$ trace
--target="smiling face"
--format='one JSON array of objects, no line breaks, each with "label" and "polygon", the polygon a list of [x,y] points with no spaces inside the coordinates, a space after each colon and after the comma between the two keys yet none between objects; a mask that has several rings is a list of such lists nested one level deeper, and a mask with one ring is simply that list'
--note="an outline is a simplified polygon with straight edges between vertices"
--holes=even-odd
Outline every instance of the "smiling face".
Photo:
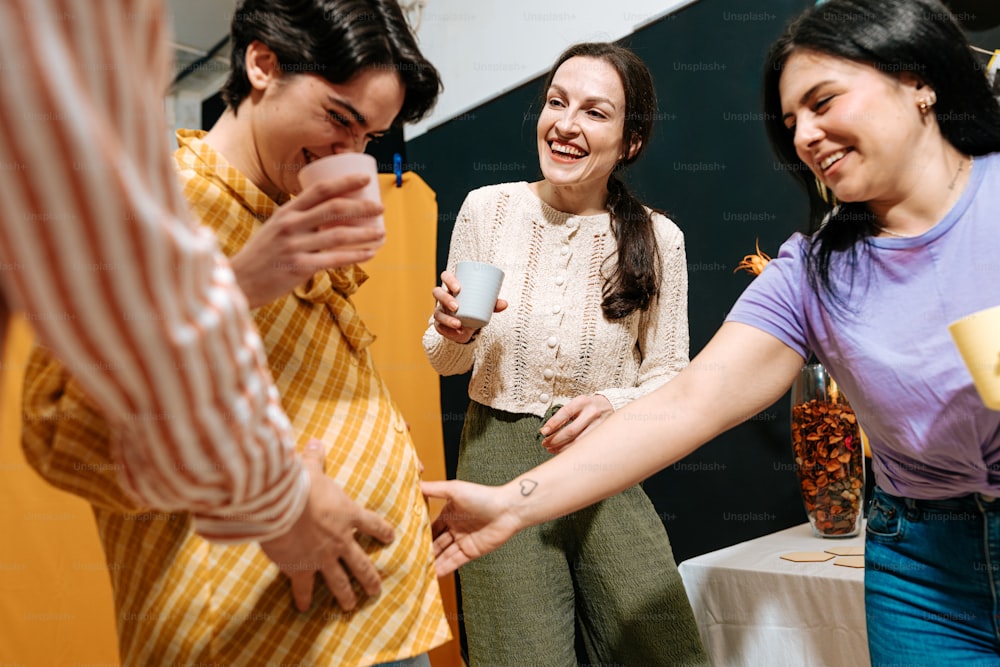
[{"label": "smiling face", "polygon": [[255,67],[248,66],[248,75],[255,91],[240,106],[239,113],[249,112],[255,164],[244,170],[267,193],[297,194],[300,190],[297,171],[309,161],[335,153],[362,152],[369,141],[388,131],[402,107],[405,91],[397,72],[390,68],[361,70],[345,83],[335,84],[313,74],[289,74],[278,71],[273,52],[257,42],[258,48],[248,50],[248,59],[253,58]]},{"label": "smiling face", "polygon": [[916,159],[927,144],[933,116],[925,117],[918,110],[918,101],[931,95],[931,90],[910,75],[890,76],[869,65],[809,51],[797,51],[787,59],[779,84],[783,122],[794,134],[794,144],[797,155],[840,200],[846,202],[879,202],[891,205],[904,199],[915,187],[923,161]]},{"label": "smiling face", "polygon": [[626,111],[624,89],[617,71],[603,59],[576,56],[567,60],[558,68],[546,93],[544,105],[537,124],[537,140],[541,171],[548,184],[554,188],[600,196],[601,207],[607,195],[607,180],[617,163],[624,158],[623,131]]}]

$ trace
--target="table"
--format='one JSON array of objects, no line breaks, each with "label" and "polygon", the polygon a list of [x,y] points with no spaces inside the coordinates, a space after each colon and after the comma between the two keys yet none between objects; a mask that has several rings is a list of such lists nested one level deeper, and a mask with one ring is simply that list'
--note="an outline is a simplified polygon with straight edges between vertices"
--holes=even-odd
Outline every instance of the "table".
[{"label": "table", "polygon": [[706,648],[716,667],[841,667],[869,666],[865,623],[863,569],[833,565],[834,561],[803,563],[780,559],[781,554],[799,551],[819,551],[840,546],[860,546],[864,544],[864,533],[855,538],[827,539],[814,537],[808,524],[803,524],[684,561],[679,567]]}]

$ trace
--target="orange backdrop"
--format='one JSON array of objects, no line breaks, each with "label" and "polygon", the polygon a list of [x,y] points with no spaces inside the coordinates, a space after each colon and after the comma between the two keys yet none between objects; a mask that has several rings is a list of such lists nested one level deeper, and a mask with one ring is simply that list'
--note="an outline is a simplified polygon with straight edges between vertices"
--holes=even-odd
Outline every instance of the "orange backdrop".
[{"label": "orange backdrop", "polygon": [[[24,321],[16,320],[5,351],[0,350],[0,492],[0,665],[31,667],[109,666],[118,664],[113,605],[105,563],[88,504],[48,485],[27,466],[19,446],[20,386],[32,334]],[[370,329],[378,335],[373,350],[376,362],[409,424],[428,479],[445,479],[438,378],[424,358],[420,340],[434,303],[429,293],[437,280],[435,264],[437,208],[435,194],[417,175],[407,172],[401,189],[396,187],[392,175],[380,176],[386,214],[388,241],[366,268],[371,277],[355,299]],[[434,667],[462,667],[457,639],[430,653]],[[450,576],[440,581],[453,636],[458,636],[454,581]]]}]

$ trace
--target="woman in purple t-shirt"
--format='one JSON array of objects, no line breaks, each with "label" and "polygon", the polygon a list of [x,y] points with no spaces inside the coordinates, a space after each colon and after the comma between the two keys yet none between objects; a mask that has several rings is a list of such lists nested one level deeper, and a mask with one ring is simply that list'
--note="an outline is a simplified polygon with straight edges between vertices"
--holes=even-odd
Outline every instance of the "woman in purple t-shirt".
[{"label": "woman in purple t-shirt", "polygon": [[[830,369],[851,400],[871,440],[877,486],[867,524],[865,585],[870,654],[874,665],[999,664],[1000,642],[995,605],[1000,596],[1000,414],[983,406],[946,329],[950,321],[1000,302],[1000,154],[1000,110],[959,26],[938,0],[830,0],[803,13],[771,47],[764,72],[765,112],[770,140],[786,167],[811,193],[810,235],[795,235],[741,297],[719,332],[685,370],[664,387],[626,406],[552,460],[494,489],[457,482],[427,483],[424,492],[451,500],[436,525],[439,572],[445,572],[496,547],[518,530],[595,502],[682,458],[713,437],[772,404],[786,392],[811,352]],[[615,466],[604,465],[611,447]]]}]

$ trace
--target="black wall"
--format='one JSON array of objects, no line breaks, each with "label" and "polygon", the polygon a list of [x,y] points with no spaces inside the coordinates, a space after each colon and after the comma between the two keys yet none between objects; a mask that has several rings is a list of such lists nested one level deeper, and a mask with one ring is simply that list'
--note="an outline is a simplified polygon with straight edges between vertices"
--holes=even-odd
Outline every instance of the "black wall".
[{"label": "black wall", "polygon": [[[627,175],[628,182],[647,204],[667,210],[685,233],[689,265],[691,350],[693,356],[708,342],[751,277],[733,270],[740,259],[754,249],[756,239],[768,255],[805,222],[806,197],[773,158],[763,128],[759,84],[765,50],[790,17],[813,4],[812,0],[770,0],[756,4],[738,0],[702,0],[638,31],[625,40],[650,66],[657,84],[660,116],[648,151]],[[787,397],[647,481],[645,487],[669,531],[677,561],[805,521],[789,445],[789,409]],[[418,172],[438,194],[438,268],[444,269],[453,222],[467,191],[489,183],[540,179],[534,137],[541,77],[407,142],[408,167]],[[442,379],[443,422],[449,475],[454,476],[458,440],[467,404],[467,376]],[[1000,28],[970,34],[973,42],[988,49],[1000,46]],[[496,63],[496,54],[487,54],[482,60]]]}]

